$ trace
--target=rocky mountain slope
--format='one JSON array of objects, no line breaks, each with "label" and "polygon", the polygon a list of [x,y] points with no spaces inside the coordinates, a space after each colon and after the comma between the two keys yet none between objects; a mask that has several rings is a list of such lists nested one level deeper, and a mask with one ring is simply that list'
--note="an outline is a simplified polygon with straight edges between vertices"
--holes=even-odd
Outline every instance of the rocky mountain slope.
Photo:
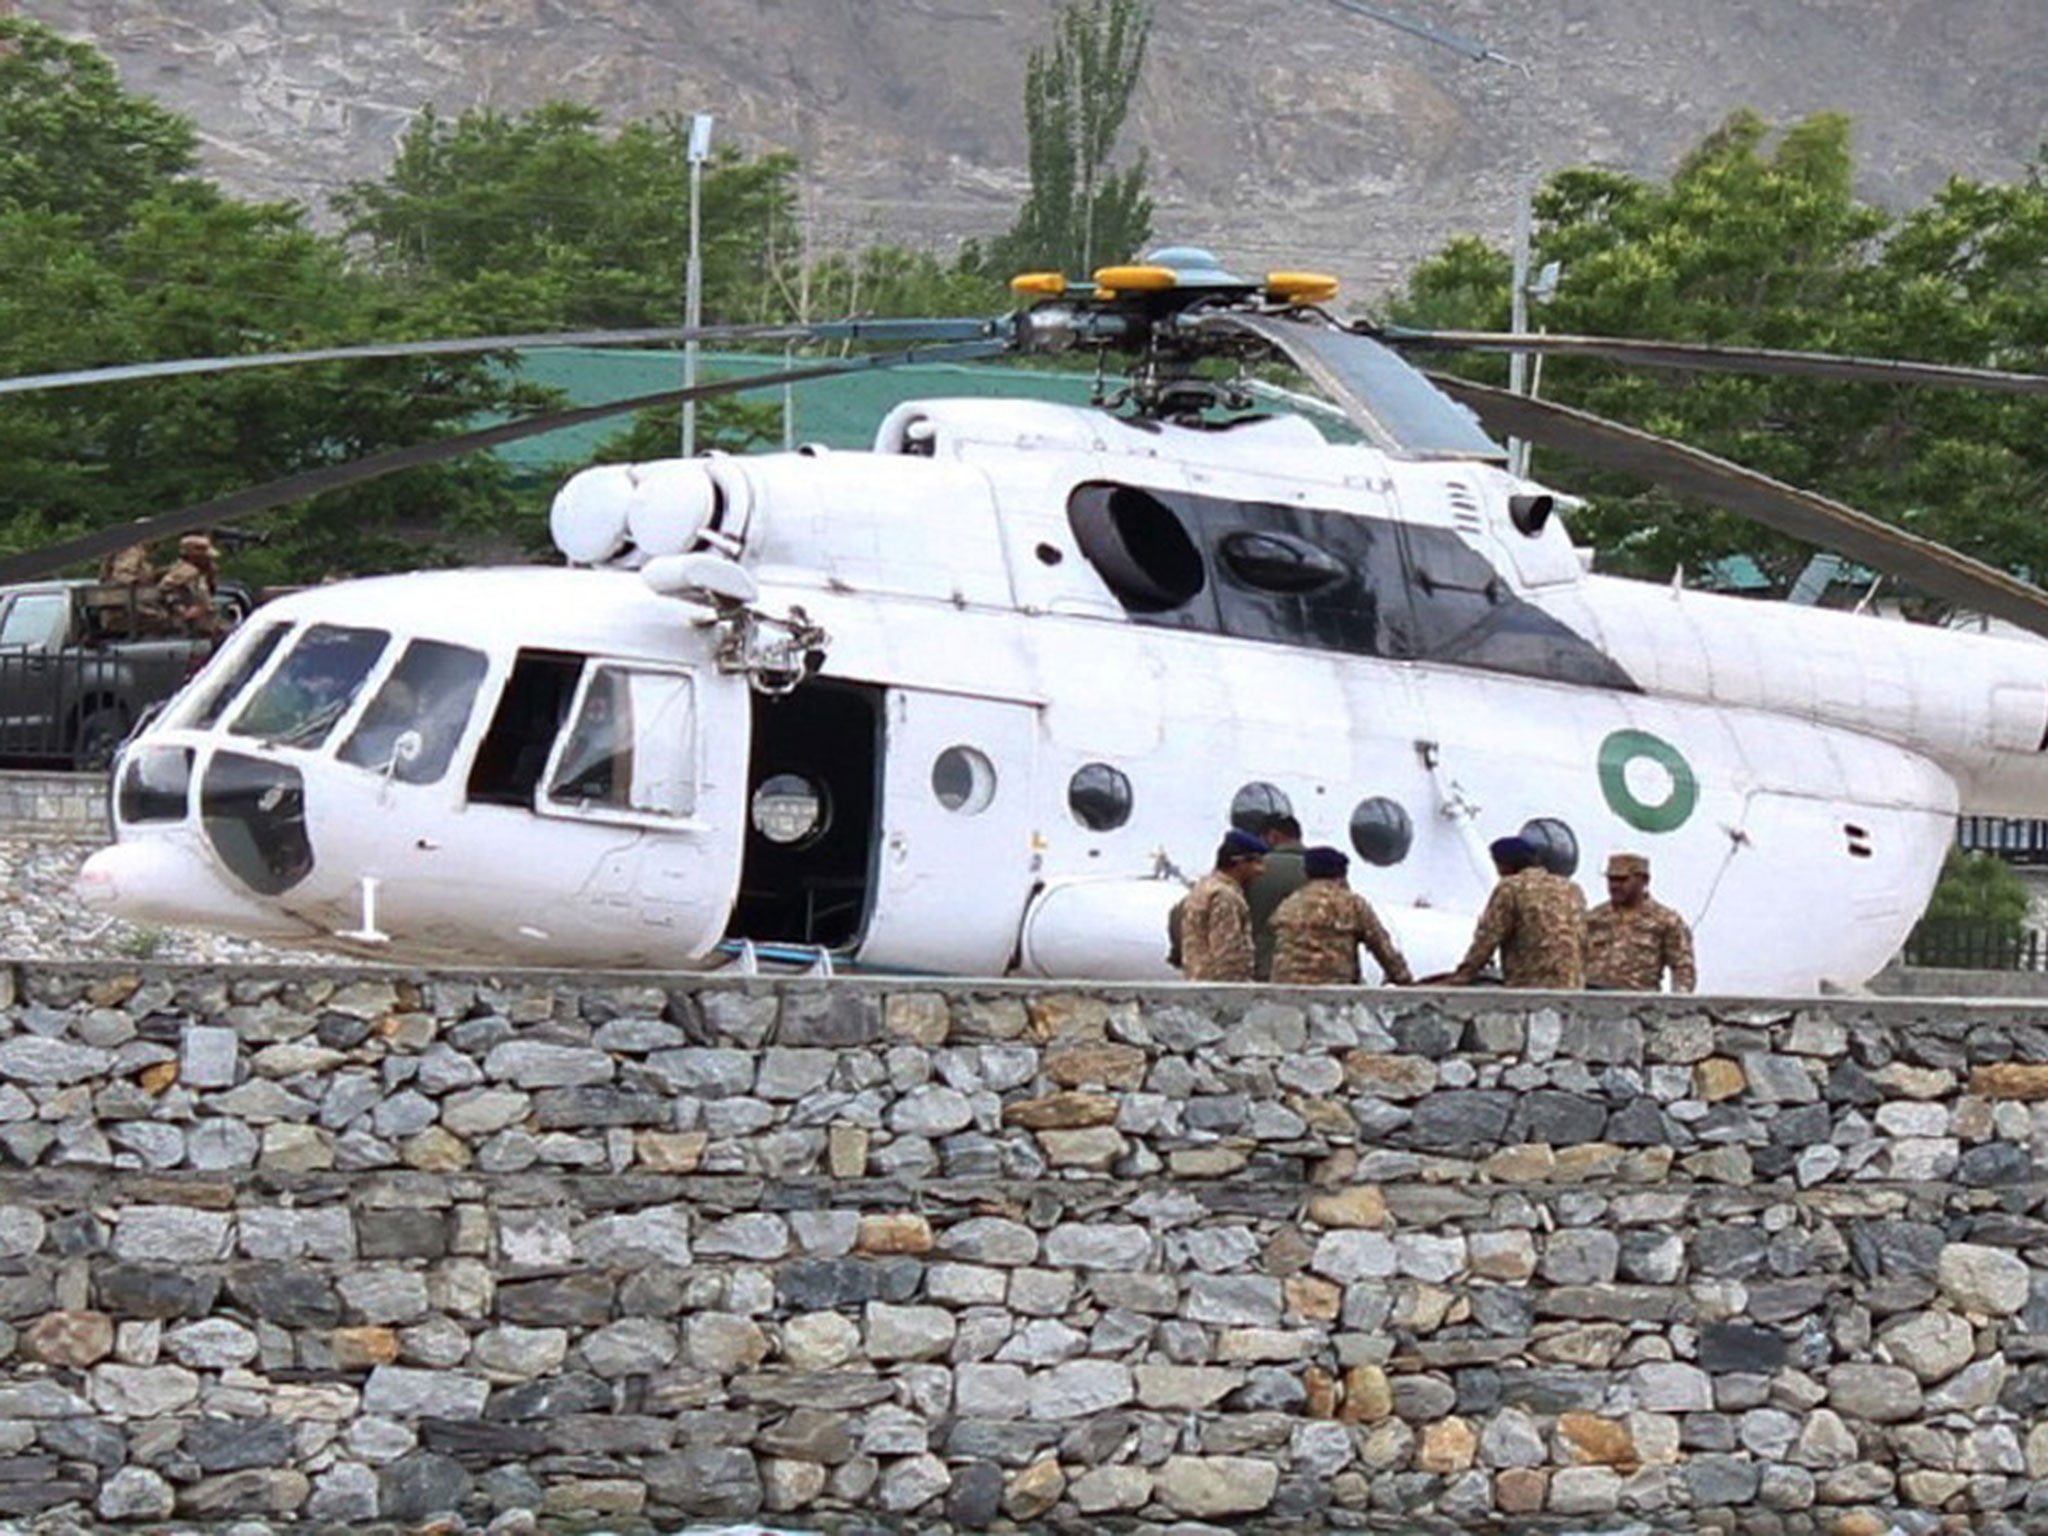
[{"label": "rocky mountain slope", "polygon": [[[1161,237],[1208,244],[1242,267],[1302,266],[1338,271],[1357,294],[1377,291],[1449,234],[1471,230],[1504,239],[1525,174],[1588,161],[1656,174],[1735,106],[1753,106],[1779,121],[1827,108],[1853,114],[1868,193],[1893,202],[1921,198],[1950,175],[2013,176],[2041,143],[2048,40],[2038,0],[1386,0],[1389,7],[1486,42],[1516,63],[1473,62],[1319,0],[1168,0],[1157,7],[1151,59],[1126,141],[1150,148]],[[596,103],[615,117],[712,110],[722,136],[751,150],[784,147],[802,156],[810,237],[833,245],[881,238],[943,244],[1004,227],[1026,187],[1021,100],[1025,56],[1049,36],[1057,0],[15,0],[16,8],[104,48],[130,85],[189,115],[202,127],[210,169],[239,193],[296,198],[316,207],[344,180],[381,174],[404,124],[426,102],[450,113],[480,102],[513,111],[556,96]]]}]

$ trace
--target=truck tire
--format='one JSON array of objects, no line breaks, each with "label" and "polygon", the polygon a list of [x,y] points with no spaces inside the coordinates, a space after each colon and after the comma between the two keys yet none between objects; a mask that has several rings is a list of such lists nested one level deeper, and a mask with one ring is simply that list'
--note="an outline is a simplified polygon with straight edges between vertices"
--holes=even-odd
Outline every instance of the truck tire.
[{"label": "truck tire", "polygon": [[72,741],[72,766],[78,772],[100,772],[109,767],[116,752],[128,735],[130,724],[125,710],[116,704],[105,704],[88,709],[80,717]]}]

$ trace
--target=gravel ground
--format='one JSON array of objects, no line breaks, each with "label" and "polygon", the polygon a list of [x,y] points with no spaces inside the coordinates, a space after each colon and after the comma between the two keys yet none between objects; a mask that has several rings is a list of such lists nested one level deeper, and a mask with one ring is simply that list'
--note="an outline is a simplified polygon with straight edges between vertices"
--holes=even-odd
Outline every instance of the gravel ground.
[{"label": "gravel ground", "polygon": [[147,960],[205,964],[334,963],[334,957],[187,930],[142,926],[95,911],[77,895],[76,876],[85,859],[102,844],[102,840],[13,833],[0,838],[0,886],[0,956],[10,959]]}]

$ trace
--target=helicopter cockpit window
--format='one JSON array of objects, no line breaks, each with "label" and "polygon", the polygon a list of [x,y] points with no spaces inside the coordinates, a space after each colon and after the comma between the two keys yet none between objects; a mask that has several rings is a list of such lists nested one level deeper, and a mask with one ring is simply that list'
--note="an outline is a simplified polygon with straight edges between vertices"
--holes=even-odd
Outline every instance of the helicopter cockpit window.
[{"label": "helicopter cockpit window", "polygon": [[1176,512],[1160,496],[1140,487],[1093,483],[1077,486],[1068,499],[1069,522],[1084,554],[1122,605],[1132,613],[1163,613],[1183,606],[1203,591],[1206,579],[1202,556]]},{"label": "helicopter cockpit window", "polygon": [[255,692],[229,727],[231,734],[263,738],[267,743],[311,750],[319,747],[354,702],[363,682],[387,646],[390,635],[381,630],[316,623],[304,631],[279,666]]},{"label": "helicopter cockpit window", "polygon": [[1235,794],[1230,805],[1229,820],[1233,828],[1259,835],[1268,818],[1274,815],[1292,815],[1292,805],[1287,795],[1274,785],[1260,780],[1243,785]]},{"label": "helicopter cockpit window", "polygon": [[570,725],[550,766],[546,796],[550,808],[597,812],[611,810],[652,816],[685,817],[695,810],[695,714],[690,679],[686,674],[602,664],[591,667]]},{"label": "helicopter cockpit window", "polygon": [[357,727],[339,751],[340,760],[386,773],[404,784],[430,784],[443,778],[468,719],[488,664],[483,652],[424,638],[411,642],[372,700]]},{"label": "helicopter cockpit window", "polygon": [[271,657],[290,630],[290,625],[280,622],[266,625],[257,630],[239,630],[227,643],[230,648],[224,670],[169,723],[201,729],[213,726]]}]

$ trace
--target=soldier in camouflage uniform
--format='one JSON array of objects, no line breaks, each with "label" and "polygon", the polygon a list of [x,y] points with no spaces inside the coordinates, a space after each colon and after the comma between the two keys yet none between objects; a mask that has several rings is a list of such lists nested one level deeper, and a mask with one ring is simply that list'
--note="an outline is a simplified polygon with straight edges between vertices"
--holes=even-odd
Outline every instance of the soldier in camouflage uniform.
[{"label": "soldier in camouflage uniform", "polygon": [[1586,903],[1576,884],[1541,867],[1535,847],[1520,837],[1498,839],[1489,848],[1500,879],[1482,913],[1467,954],[1447,979],[1453,985],[1469,985],[1498,950],[1505,984],[1511,987],[1575,989],[1585,986]]},{"label": "soldier in camouflage uniform", "polygon": [[1307,850],[1302,860],[1306,882],[1281,902],[1272,919],[1275,938],[1270,980],[1282,984],[1356,984],[1360,979],[1358,948],[1362,942],[1376,959],[1390,984],[1409,985],[1413,979],[1403,956],[1368,902],[1345,883],[1349,859],[1337,848],[1319,847]]},{"label": "soldier in camouflage uniform", "polygon": [[180,539],[179,559],[166,569],[157,581],[157,590],[167,614],[188,634],[212,635],[218,627],[214,606],[218,551],[205,534],[189,534]]},{"label": "soldier in camouflage uniform", "polygon": [[1254,978],[1262,981],[1271,977],[1275,940],[1273,917],[1282,903],[1305,883],[1304,854],[1301,825],[1291,814],[1277,813],[1267,816],[1257,829],[1270,850],[1262,873],[1244,889],[1251,914],[1254,943]]},{"label": "soldier in camouflage uniform", "polygon": [[1686,922],[1674,911],[1649,898],[1650,870],[1646,856],[1619,852],[1609,857],[1605,871],[1610,899],[1587,915],[1587,984],[1594,988],[1657,992],[1668,970],[1673,993],[1692,993],[1696,987],[1696,972],[1692,934]]},{"label": "soldier in camouflage uniform", "polygon": [[1242,891],[1263,869],[1267,850],[1261,838],[1234,829],[1226,834],[1217,852],[1216,867],[1195,884],[1181,905],[1181,961],[1184,975],[1189,981],[1248,982],[1253,979],[1253,948],[1250,910]]}]

